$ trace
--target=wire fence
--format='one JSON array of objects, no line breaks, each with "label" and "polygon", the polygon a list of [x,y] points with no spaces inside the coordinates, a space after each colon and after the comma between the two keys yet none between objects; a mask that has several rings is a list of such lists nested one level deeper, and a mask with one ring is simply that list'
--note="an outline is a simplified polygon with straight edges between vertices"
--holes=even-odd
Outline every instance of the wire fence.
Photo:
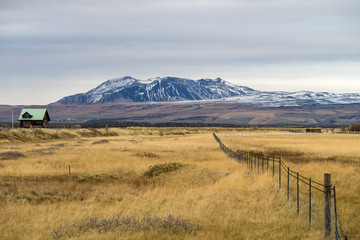
[{"label": "wire fence", "polygon": [[[290,178],[294,178],[296,181],[296,189],[297,215],[299,215],[300,209],[300,197],[299,184],[305,184],[308,188],[308,214],[309,228],[312,224],[312,196],[314,195],[313,190],[324,195],[324,239],[331,239],[331,232],[335,240],[348,240],[347,236],[344,232],[342,226],[336,199],[336,195],[335,186],[331,185],[331,174],[324,174],[324,183],[321,183],[303,175],[289,168],[283,160],[279,157],[262,155],[253,152],[238,150],[234,151],[224,145],[219,137],[213,132],[214,139],[219,143],[221,149],[230,157],[234,158],[239,162],[245,163],[249,169],[253,170],[258,169],[260,172],[260,168],[265,171],[269,172],[269,168],[272,169],[272,176],[275,177],[275,170],[277,167],[278,174],[279,188],[281,188],[282,180],[281,178],[284,174],[287,179],[287,186],[286,190],[288,200],[290,195]],[[333,208],[331,208],[331,204],[333,201]]]}]

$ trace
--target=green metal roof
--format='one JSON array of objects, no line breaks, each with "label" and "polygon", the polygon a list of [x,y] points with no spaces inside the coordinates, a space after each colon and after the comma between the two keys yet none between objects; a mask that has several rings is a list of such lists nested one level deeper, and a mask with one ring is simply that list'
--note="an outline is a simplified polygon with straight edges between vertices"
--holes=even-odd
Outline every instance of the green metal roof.
[{"label": "green metal roof", "polygon": [[[46,109],[22,109],[22,111],[20,115],[18,120],[20,121],[21,120],[43,120],[47,111]],[[25,118],[22,116],[26,113],[28,113],[32,116],[29,118]]]}]

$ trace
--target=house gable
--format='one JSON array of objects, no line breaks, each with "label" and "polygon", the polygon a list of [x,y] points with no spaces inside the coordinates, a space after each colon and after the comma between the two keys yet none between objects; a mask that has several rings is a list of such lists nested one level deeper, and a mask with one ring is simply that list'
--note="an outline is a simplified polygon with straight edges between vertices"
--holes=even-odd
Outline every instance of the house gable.
[{"label": "house gable", "polygon": [[22,111],[20,115],[18,120],[21,121],[28,120],[35,121],[39,121],[46,120],[50,121],[50,118],[48,113],[46,109],[22,109]]}]

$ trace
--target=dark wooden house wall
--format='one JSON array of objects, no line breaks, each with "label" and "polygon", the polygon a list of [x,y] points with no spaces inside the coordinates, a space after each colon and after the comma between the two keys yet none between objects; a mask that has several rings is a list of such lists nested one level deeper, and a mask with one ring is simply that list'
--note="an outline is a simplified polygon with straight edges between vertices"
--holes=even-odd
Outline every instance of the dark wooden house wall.
[{"label": "dark wooden house wall", "polygon": [[306,133],[321,133],[322,132],[321,129],[306,129]]},{"label": "dark wooden house wall", "polygon": [[50,119],[48,114],[46,111],[46,113],[43,120],[42,121],[40,120],[21,120],[20,123],[20,128],[48,128],[49,126],[49,119]]}]

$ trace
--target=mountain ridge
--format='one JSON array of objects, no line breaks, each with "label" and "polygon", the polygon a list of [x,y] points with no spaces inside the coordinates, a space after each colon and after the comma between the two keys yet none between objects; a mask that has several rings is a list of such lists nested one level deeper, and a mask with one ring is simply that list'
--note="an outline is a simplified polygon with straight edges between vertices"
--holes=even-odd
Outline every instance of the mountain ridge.
[{"label": "mountain ridge", "polygon": [[225,81],[220,78],[212,79],[204,79],[194,80],[183,78],[170,77],[160,78],[159,77],[146,80],[139,80],[126,75],[125,77],[111,79],[103,83],[87,92],[65,97],[59,100],[58,102],[64,104],[92,104],[112,102],[124,102],[128,101],[133,102],[156,102],[196,100],[201,100],[218,99],[235,96],[244,95],[254,91],[253,89],[232,84]]},{"label": "mountain ridge", "polygon": [[324,105],[341,104],[355,104],[360,103],[360,94],[356,93],[348,93],[338,94],[326,92],[299,91],[295,92],[277,91],[259,91],[245,86],[241,86],[230,83],[220,78],[213,79],[205,78],[194,80],[186,78],[170,77],[158,77],[145,80],[140,80],[129,76],[119,78],[114,78],[106,81],[87,92],[64,97],[57,102],[63,104],[81,104],[85,105],[109,103],[132,102],[170,102],[193,101],[227,101],[236,102],[244,104],[274,107],[299,106]]}]

